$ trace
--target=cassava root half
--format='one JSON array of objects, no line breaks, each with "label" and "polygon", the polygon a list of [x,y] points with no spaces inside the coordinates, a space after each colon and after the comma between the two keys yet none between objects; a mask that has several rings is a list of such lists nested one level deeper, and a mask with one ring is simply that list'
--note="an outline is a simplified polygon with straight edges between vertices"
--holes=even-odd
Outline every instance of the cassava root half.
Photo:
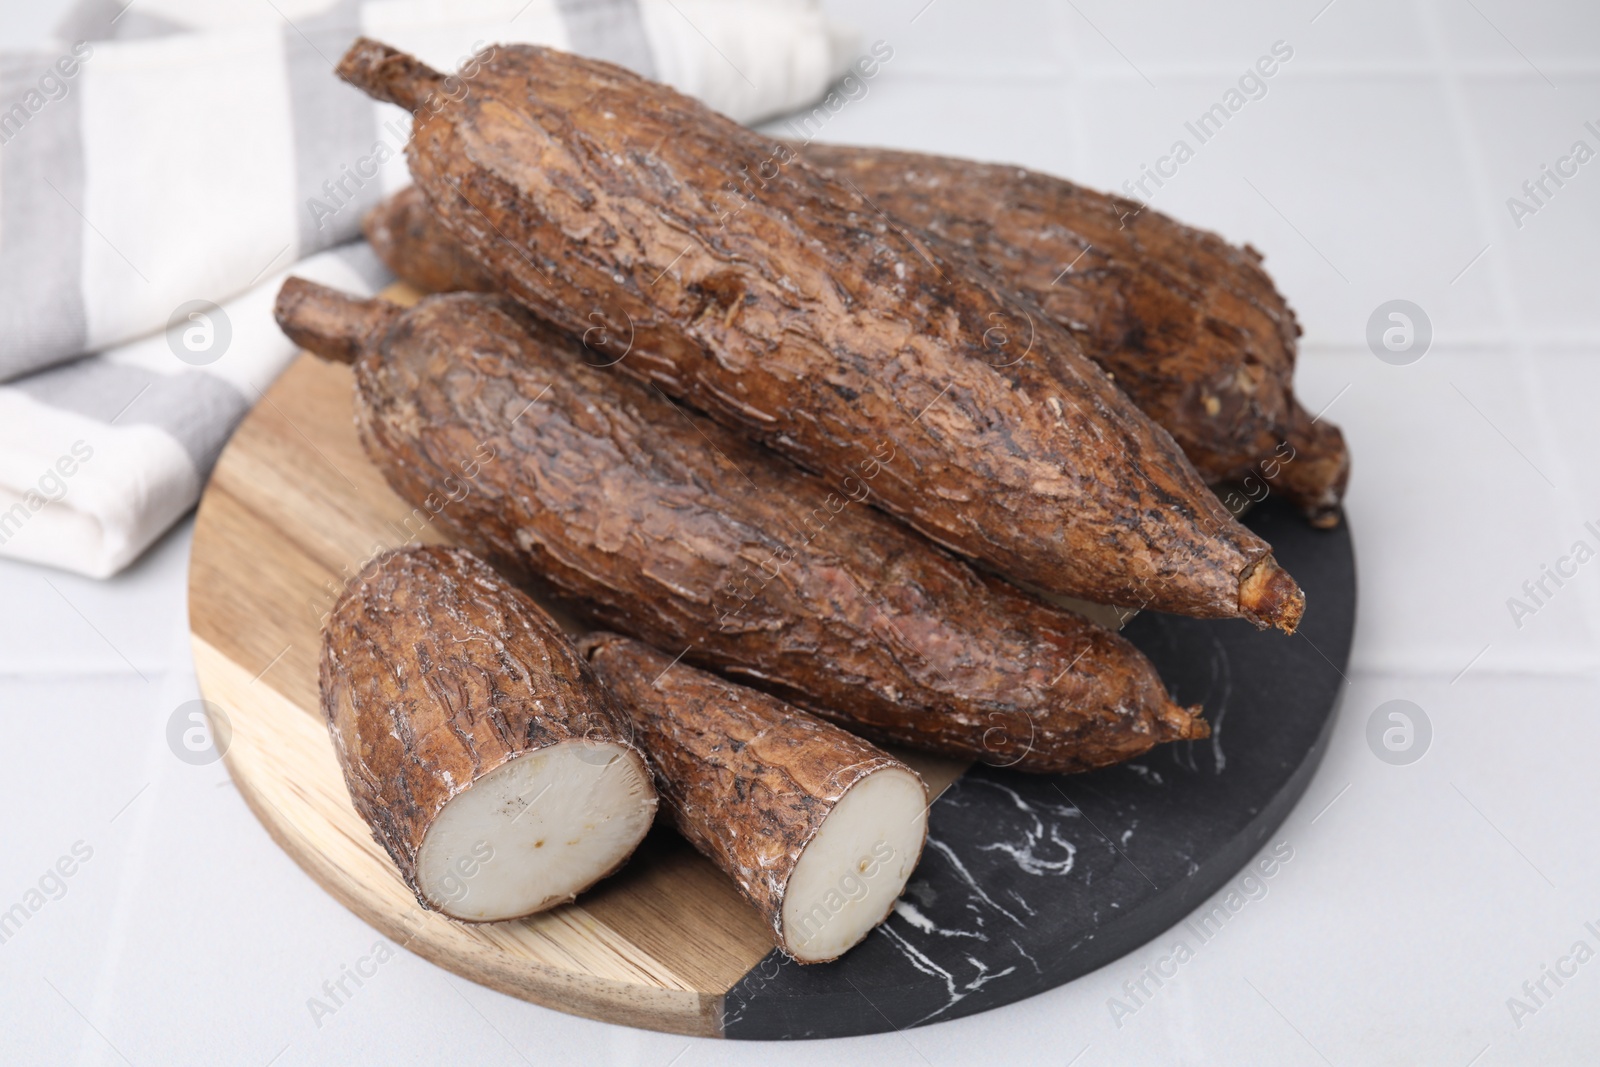
[{"label": "cassava root half", "polygon": [[433,546],[399,549],[376,557],[348,586],[325,623],[320,674],[322,705],[352,800],[423,906],[467,922],[514,919],[563,903],[621,866],[651,826],[658,801],[648,767],[630,740],[631,723],[548,615],[481,561],[461,549]]},{"label": "cassava root half", "polygon": [[918,861],[926,835],[929,801],[923,780],[905,764],[867,742],[768,695],[690,668],[643,644],[611,634],[595,634],[578,641],[598,675],[633,718],[637,738],[653,769],[664,805],[682,835],[732,878],[767,923],[779,948],[803,964],[837,959],[887,917]]}]

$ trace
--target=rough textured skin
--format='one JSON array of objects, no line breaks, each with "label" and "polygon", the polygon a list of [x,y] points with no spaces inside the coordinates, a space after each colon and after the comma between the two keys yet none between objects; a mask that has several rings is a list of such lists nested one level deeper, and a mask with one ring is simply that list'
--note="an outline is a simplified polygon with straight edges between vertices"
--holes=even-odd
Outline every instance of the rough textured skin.
[{"label": "rough textured skin", "polygon": [[435,546],[400,549],[375,557],[347,587],[325,624],[320,671],[322,706],[353,803],[423,906],[432,908],[417,882],[417,855],[426,831],[445,804],[479,778],[521,753],[583,738],[629,746],[629,721],[569,641],[539,607],[480,560],[459,549]]},{"label": "rough textured skin", "polygon": [[[601,624],[763,688],[875,738],[1032,771],[1078,771],[1125,760],[1167,740],[1206,736],[1204,721],[1171,701],[1149,661],[1120,637],[956,560],[865,504],[889,470],[905,459],[887,453],[851,478],[834,483],[807,474],[722,427],[677,408],[658,391],[584,362],[597,356],[540,323],[505,296],[431,296],[399,317],[356,364],[357,420],[367,450],[396,491],[509,574],[536,578],[581,605]],[[354,320],[370,317],[373,302],[348,299]],[[321,289],[321,304],[339,296],[293,278],[285,287]]]},{"label": "rough textured skin", "polygon": [[[1340,430],[1307,414],[1291,389],[1299,324],[1259,264],[1259,254],[1127,201],[1018,167],[882,149],[812,143],[799,151],[806,162],[833,172],[885,211],[960,245],[1076,337],[1085,354],[1111,373],[1122,391],[1172,436],[1207,482],[1264,480],[1302,508],[1318,527],[1336,526],[1350,464]],[[434,217],[418,189],[411,185],[372,209],[365,226],[378,254],[395,274],[425,292],[496,291],[495,282]]]},{"label": "rough textured skin", "polygon": [[788,952],[782,920],[785,889],[804,848],[848,789],[869,775],[889,767],[916,773],[879,748],[773,697],[680,664],[644,644],[611,634],[594,634],[577,642],[601,680],[615,693],[621,706],[632,715],[638,738],[656,775],[657,789],[682,836],[732,878],[768,923],[778,947]]},{"label": "rough textured skin", "polygon": [[1299,323],[1260,265],[1261,255],[1134,203],[1024,168],[906,152],[814,144],[801,148],[802,158],[853,186],[890,214],[962,246],[1077,337],[1085,353],[1110,372],[1124,392],[1177,441],[1202,476],[1213,482],[1264,478],[1322,526],[1336,526],[1350,465],[1339,428],[1311,418],[1291,390]]},{"label": "rough textured skin", "polygon": [[[403,280],[424,292],[475,291],[495,291],[495,282],[436,221],[421,194],[414,186],[409,186],[372,208],[363,218],[362,229],[377,256]],[[396,269],[396,264],[404,265],[404,270]]]},{"label": "rough textured skin", "polygon": [[[559,327],[604,349],[624,372],[640,377],[815,470],[843,478],[886,443],[904,457],[876,486],[877,502],[935,540],[1046,589],[1094,600],[1210,617],[1245,617],[1292,631],[1304,602],[1296,587],[1271,559],[1269,546],[1238,524],[1197,475],[1169,435],[1143,415],[1060,327],[980,269],[957,246],[893,223],[844,185],[797,161],[791,149],[739,126],[678,93],[606,64],[535,46],[502,46],[482,66],[458,100],[418,117],[407,153],[412,175],[442,222],[507,291]],[[411,106],[437,96],[443,80],[404,55],[363,39],[341,61],[339,74],[375,96]],[[1259,564],[1278,576],[1274,596],[1242,602],[1241,583]]]}]

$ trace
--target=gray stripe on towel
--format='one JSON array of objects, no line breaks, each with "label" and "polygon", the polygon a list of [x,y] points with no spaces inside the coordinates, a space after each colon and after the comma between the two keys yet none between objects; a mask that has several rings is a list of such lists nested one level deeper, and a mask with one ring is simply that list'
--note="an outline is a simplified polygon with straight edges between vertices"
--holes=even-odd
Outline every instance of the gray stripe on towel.
[{"label": "gray stripe on towel", "polygon": [[175,439],[189,455],[201,480],[207,477],[227,439],[250,406],[246,399],[232,384],[215,375],[192,369],[169,375],[90,357],[9,383],[10,387],[45,405],[118,426],[152,425]]},{"label": "gray stripe on towel", "polygon": [[617,64],[647,78],[656,78],[653,56],[636,0],[556,0],[567,30],[572,52]]},{"label": "gray stripe on towel", "polygon": [[[68,87],[65,97],[51,101],[38,91],[38,81],[59,56],[55,53],[0,54],[0,170],[0,381],[84,352],[88,324],[81,286],[84,219],[79,213],[85,200],[84,160],[80,108],[82,73],[60,82]],[[36,110],[29,107],[30,91],[41,104]]]},{"label": "gray stripe on towel", "polygon": [[355,172],[360,160],[371,154],[379,135],[375,105],[363,92],[335,78],[332,67],[360,31],[357,0],[340,0],[328,10],[282,28],[295,155],[298,254],[301,258],[358,236],[361,215],[382,198],[378,174],[363,177]]},{"label": "gray stripe on towel", "polygon": [[334,250],[333,254],[365,283],[373,293],[379,292],[395,281],[396,277],[378,257],[367,241],[361,240],[344,245]]},{"label": "gray stripe on towel", "polygon": [[163,37],[186,31],[188,27],[171,19],[137,10],[126,0],[80,0],[55,24],[53,37],[66,42],[137,39]]},{"label": "gray stripe on towel", "polygon": [[121,15],[111,27],[113,38],[120,41],[161,38],[189,31],[189,27],[171,20],[124,7],[125,14]]}]

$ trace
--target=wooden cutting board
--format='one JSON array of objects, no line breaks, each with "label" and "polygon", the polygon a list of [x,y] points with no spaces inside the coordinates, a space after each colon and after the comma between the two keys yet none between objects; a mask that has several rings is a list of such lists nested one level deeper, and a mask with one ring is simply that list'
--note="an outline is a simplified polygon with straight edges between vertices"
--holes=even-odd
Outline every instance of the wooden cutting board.
[{"label": "wooden cutting board", "polygon": [[[317,704],[319,626],[350,575],[377,551],[414,540],[447,541],[393,493],[362,451],[353,426],[351,371],[302,355],[251,411],[220,458],[199,507],[190,576],[190,614],[197,673],[226,765],[245,800],[275,840],[324,888],[392,941],[454,972],[517,997],[595,1019],[693,1035],[762,1038],[844,1035],[955,1017],[1029,996],[1092,969],[1163,931],[1246,863],[1303,790],[1325,742],[1353,625],[1354,576],[1347,531],[1316,535],[1268,506],[1253,523],[1308,590],[1307,642],[1256,633],[1247,626],[1141,616],[1125,632],[1151,655],[1183,702],[1205,701],[1219,739],[1165,747],[1129,768],[1059,779],[1020,775],[904,753],[942,795],[931,811],[930,846],[899,911],[839,963],[801,968],[775,953],[760,921],[726,878],[667,829],[656,829],[625,870],[571,904],[526,920],[469,927],[421,910],[351,805]],[[1260,530],[1261,521],[1280,530],[1293,548]],[[398,288],[387,295],[409,303],[415,296]]]}]

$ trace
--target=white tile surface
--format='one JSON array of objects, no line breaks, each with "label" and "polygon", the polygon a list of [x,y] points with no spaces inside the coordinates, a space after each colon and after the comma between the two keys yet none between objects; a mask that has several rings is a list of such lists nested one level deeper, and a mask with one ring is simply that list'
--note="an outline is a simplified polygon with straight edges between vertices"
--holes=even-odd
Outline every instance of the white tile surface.
[{"label": "white tile surface", "polygon": [[[1585,124],[1600,130],[1600,75],[1563,75],[1559,92],[1536,78],[1501,79],[1468,77],[1462,93],[1480,143],[1493,228],[1486,239],[1495,244],[1482,265],[1503,271],[1521,316],[1519,335],[1524,340],[1600,341],[1600,301],[1596,301],[1594,283],[1595,235],[1600,232],[1600,136]],[[1559,187],[1544,173],[1570,155],[1581,140],[1594,156],[1587,164],[1567,163],[1565,169],[1578,171]],[[1512,198],[1535,209],[1536,214],[1514,217],[1507,203]],[[1532,200],[1522,186],[1545,177],[1544,191],[1533,190],[1542,203]]]},{"label": "white tile surface", "polygon": [[[8,827],[0,863],[0,907],[9,906],[79,839],[95,854],[0,952],[0,1063],[419,1063],[816,1064],[1107,1063],[1587,1063],[1600,1043],[1600,962],[1592,962],[1518,1029],[1505,1002],[1600,918],[1600,862],[1592,846],[1600,733],[1600,560],[1588,565],[1518,629],[1505,604],[1600,517],[1600,330],[1593,240],[1600,211],[1600,159],[1517,231],[1502,202],[1600,116],[1600,18],[1593,5],[1472,0],[1167,3],[829,0],[829,7],[897,50],[867,94],[832,119],[824,137],[1011,160],[1113,188],[1159,152],[1275,38],[1292,41],[1297,56],[1159,196],[1156,206],[1259,247],[1308,328],[1298,383],[1306,404],[1344,426],[1355,456],[1349,511],[1357,543],[1361,612],[1350,684],[1331,750],[1304,803],[1279,834],[1296,852],[1271,888],[1120,1028],[1106,1003],[1176,932],[1080,981],[1003,1010],[898,1035],[754,1048],[611,1027],[538,1008],[463,982],[404,953],[319,1027],[306,1004],[324,980],[372,948],[376,935],[321,891],[267,838],[217,767],[187,767],[165,749],[166,718],[194,693],[184,622],[188,524],[122,577],[103,583],[0,563],[0,717],[13,755],[0,787]],[[1436,347],[1413,367],[1388,367],[1365,350],[1365,318],[1392,296],[1418,301],[1435,321]],[[1365,747],[1366,717],[1394,697],[1417,701],[1433,722],[1433,747],[1413,766],[1383,765]]]},{"label": "white tile surface", "polygon": [[186,651],[172,646],[171,633],[187,599],[188,538],[193,518],[184,520],[113,581],[102,582],[51,569],[0,559],[0,601],[27,606],[27,610],[0,611],[0,677],[81,674],[157,675]]},{"label": "white tile surface", "polygon": [[1592,65],[1600,51],[1600,10],[1589,4],[1523,3],[1514,0],[1475,0],[1470,4],[1433,0],[1445,29],[1451,52],[1465,61],[1519,65],[1525,70],[1544,71],[1558,85],[1564,84],[1557,76],[1562,70]]},{"label": "white tile surface", "polygon": [[1231,76],[1201,75],[1166,80],[1159,94],[1131,92],[1113,83],[1094,84],[1084,168],[1087,182],[1117,189],[1182,138],[1196,153],[1151,199],[1156,209],[1262,249],[1280,289],[1291,296],[1310,343],[1362,344],[1366,321],[1375,306],[1394,298],[1410,299],[1429,311],[1441,341],[1499,332],[1498,308],[1487,298],[1483,272],[1449,283],[1482,246],[1464,160],[1451,139],[1448,102],[1434,79],[1386,73],[1355,81],[1296,69],[1298,55],[1268,81],[1266,96],[1248,103],[1203,144],[1188,128],[1236,82]]},{"label": "white tile surface", "polygon": [[1442,350],[1407,368],[1384,365],[1365,352],[1311,360],[1305,372],[1326,390],[1342,377],[1351,387],[1328,415],[1343,427],[1351,444],[1354,466],[1348,506],[1356,535],[1361,614],[1353,660],[1363,669],[1440,672],[1450,678],[1489,644],[1480,667],[1513,670],[1592,670],[1596,664],[1594,635],[1580,597],[1560,595],[1518,631],[1504,602],[1583,531],[1561,491],[1555,454],[1542,444],[1541,424],[1516,359],[1506,353]]},{"label": "white tile surface", "polygon": [[[781,119],[763,127],[776,136],[804,139],[809,132],[817,142],[868,144],[1009,162],[1056,172],[1072,170],[1075,163],[1071,130],[1075,122],[1064,80],[1052,78],[1015,82],[942,80],[896,68],[892,60],[868,86],[866,95],[845,105],[822,126],[800,126]],[[1049,131],[1049,136],[1036,136],[1041,129]]]},{"label": "white tile surface", "polygon": [[1312,39],[1324,39],[1326,18],[1313,25],[1308,21],[1317,8],[1258,0],[1211,5],[1122,4],[1111,0],[1076,0],[1066,26],[1072,52],[1087,75],[1103,74],[1119,78],[1147,76],[1160,89],[1170,71],[1203,68],[1216,72],[1235,72],[1248,66],[1276,40],[1286,40],[1296,47]]},{"label": "white tile surface", "polygon": [[1072,15],[1067,11],[1044,9],[1029,0],[994,0],[985,4],[953,3],[945,0],[888,0],[882,3],[864,4],[830,2],[823,5],[835,18],[858,29],[867,44],[881,39],[896,51],[889,65],[899,72],[930,74],[949,79],[981,77],[1012,79],[1062,74],[1068,58],[1062,27]]}]

